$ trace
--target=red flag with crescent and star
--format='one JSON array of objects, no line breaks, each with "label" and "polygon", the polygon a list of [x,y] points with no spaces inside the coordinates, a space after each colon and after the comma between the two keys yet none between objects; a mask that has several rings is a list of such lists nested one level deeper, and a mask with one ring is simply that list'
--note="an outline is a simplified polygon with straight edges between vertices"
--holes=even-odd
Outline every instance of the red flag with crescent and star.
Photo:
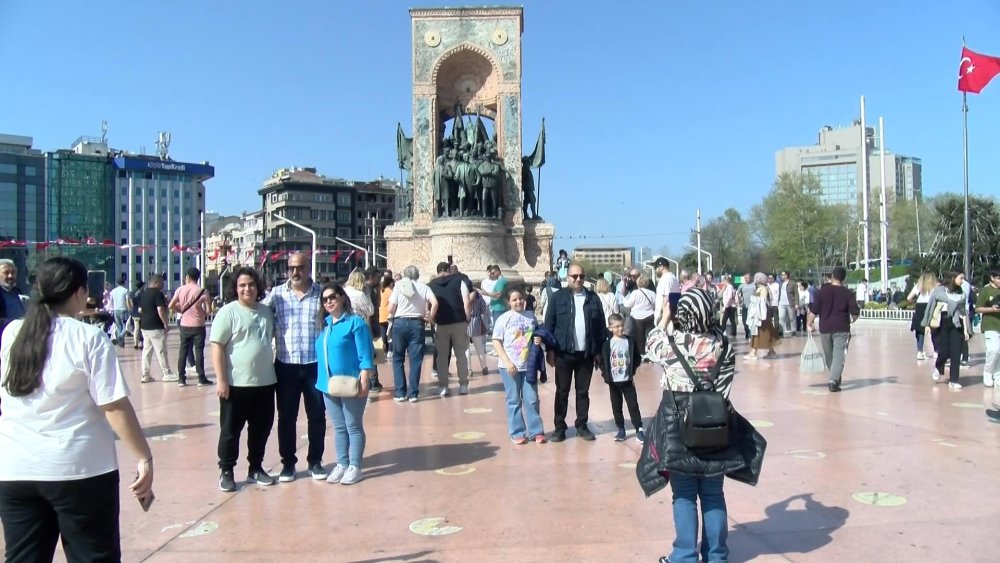
[{"label": "red flag with crescent and star", "polygon": [[1000,73],[1000,58],[981,54],[963,47],[959,68],[958,90],[963,92],[980,93],[993,78]]}]

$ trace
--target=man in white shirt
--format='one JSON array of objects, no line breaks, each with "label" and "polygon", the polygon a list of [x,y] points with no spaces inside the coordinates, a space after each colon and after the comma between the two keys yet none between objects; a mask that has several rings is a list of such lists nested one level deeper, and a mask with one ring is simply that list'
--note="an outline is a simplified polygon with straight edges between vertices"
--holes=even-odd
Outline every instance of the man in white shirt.
[{"label": "man in white shirt", "polygon": [[125,325],[130,316],[128,304],[129,292],[126,286],[126,278],[119,279],[118,285],[109,293],[109,307],[113,315],[114,321],[114,334],[111,341],[121,347],[124,347],[125,331]]},{"label": "man in white shirt", "polygon": [[768,315],[780,336],[782,332],[782,326],[780,322],[778,322],[780,286],[773,275],[768,275],[767,280],[767,285],[769,296],[768,310],[769,309]]},{"label": "man in white shirt", "polygon": [[869,291],[867,279],[863,279],[856,287],[856,300],[858,304],[859,309],[863,309],[866,302],[868,298]]},{"label": "man in white shirt", "polygon": [[[392,341],[394,382],[395,386],[394,401],[399,402],[406,400],[417,403],[424,350],[424,335],[426,323],[434,322],[438,307],[438,301],[428,286],[418,281],[419,271],[415,265],[405,267],[401,279],[397,282],[389,299],[389,314],[392,321]],[[404,361],[408,353],[410,361],[410,372],[408,380],[404,371]]]},{"label": "man in white shirt", "polygon": [[722,311],[722,328],[725,332],[728,323],[730,328],[728,333],[731,338],[735,338],[737,329],[736,316],[738,301],[736,288],[734,286],[730,275],[724,275],[722,279],[721,299]]},{"label": "man in white shirt", "polygon": [[669,268],[669,261],[661,256],[653,264],[658,280],[656,288],[656,299],[655,316],[658,322],[665,315],[669,318],[675,310],[681,294],[679,280]]}]

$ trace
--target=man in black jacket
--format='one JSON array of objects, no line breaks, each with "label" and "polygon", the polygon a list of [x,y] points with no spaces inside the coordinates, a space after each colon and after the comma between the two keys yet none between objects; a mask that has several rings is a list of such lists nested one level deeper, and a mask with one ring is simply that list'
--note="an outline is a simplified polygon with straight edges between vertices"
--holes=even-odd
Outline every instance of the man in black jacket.
[{"label": "man in black jacket", "polygon": [[565,440],[567,410],[571,383],[575,384],[576,398],[576,427],[579,438],[590,441],[596,439],[587,426],[589,407],[589,389],[594,367],[602,362],[601,353],[607,331],[602,305],[596,294],[584,288],[584,272],[582,266],[575,264],[569,267],[567,278],[568,286],[554,293],[546,308],[544,325],[554,335],[557,342],[556,349],[547,351],[547,360],[550,365],[554,365],[556,386],[554,431],[550,441],[559,442]]},{"label": "man in black jacket", "polygon": [[468,334],[468,320],[470,315],[471,303],[468,286],[463,275],[459,273],[454,274],[450,273],[450,265],[446,262],[442,262],[437,265],[437,277],[430,281],[428,285],[439,304],[436,317],[435,343],[436,351],[436,367],[440,387],[439,392],[442,397],[449,395],[449,370],[451,351],[455,352],[459,384],[459,395],[468,395],[468,360],[466,354],[470,341]]},{"label": "man in black jacket", "polygon": [[27,307],[21,297],[22,291],[16,286],[17,268],[13,261],[9,259],[0,259],[0,333],[9,322],[15,320],[23,318]]}]

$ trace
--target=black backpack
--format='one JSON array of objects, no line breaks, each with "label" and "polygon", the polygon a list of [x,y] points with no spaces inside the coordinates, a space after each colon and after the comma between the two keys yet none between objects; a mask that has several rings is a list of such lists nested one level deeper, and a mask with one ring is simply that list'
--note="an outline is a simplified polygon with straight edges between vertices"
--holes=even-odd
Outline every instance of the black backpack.
[{"label": "black backpack", "polygon": [[[683,409],[675,403],[681,418],[682,441],[689,449],[721,449],[729,446],[729,423],[732,410],[729,401],[719,392],[715,390],[714,383],[709,383],[698,379],[672,338],[669,341],[674,353],[694,385],[694,390],[688,396],[687,404]],[[722,364],[721,357],[712,370],[712,381],[716,381]]]}]

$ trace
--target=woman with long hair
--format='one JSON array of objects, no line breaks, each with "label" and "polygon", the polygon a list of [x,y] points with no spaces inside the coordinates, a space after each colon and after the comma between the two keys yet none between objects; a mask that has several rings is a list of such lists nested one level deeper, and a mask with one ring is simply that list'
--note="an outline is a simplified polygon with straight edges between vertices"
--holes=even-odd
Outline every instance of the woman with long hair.
[{"label": "woman with long hair", "polygon": [[[939,284],[937,276],[930,272],[925,272],[918,279],[908,296],[907,301],[911,303],[915,303],[913,316],[911,320],[910,330],[915,334],[917,353],[917,360],[925,360],[926,356],[924,351],[926,330],[922,323],[931,294]],[[936,344],[932,338],[932,344],[936,352]]]},{"label": "woman with long hair", "polygon": [[83,263],[69,257],[55,257],[44,262],[37,270],[37,290],[24,319],[11,322],[3,332],[1,352],[2,368],[0,435],[0,515],[3,524],[7,561],[51,561],[60,535],[68,561],[120,561],[119,504],[119,474],[115,436],[138,458],[137,476],[128,489],[146,508],[152,500],[153,468],[151,453],[128,396],[127,384],[110,339],[98,328],[75,319],[88,302],[88,273]]},{"label": "woman with long hair", "polygon": [[[950,360],[949,390],[962,390],[959,380],[963,343],[971,337],[971,327],[965,293],[962,287],[965,275],[960,272],[953,272],[949,275],[947,284],[937,286],[931,293],[922,322],[923,327],[929,327],[935,314],[939,315],[939,325],[937,338],[938,354],[932,374],[933,381],[939,382],[944,374],[944,364]],[[937,309],[938,304],[942,305],[941,310]]]},{"label": "woman with long hair", "polygon": [[[623,279],[623,283],[631,281],[630,285],[626,287],[628,294],[624,297],[622,305],[629,309],[629,316],[625,325],[625,334],[631,337],[640,354],[645,354],[647,335],[654,326],[654,318],[656,295],[652,290],[648,289],[649,279],[643,274],[633,281]],[[641,358],[634,358],[634,362],[640,362]]]},{"label": "woman with long hair", "polygon": [[362,269],[358,268],[351,272],[343,288],[351,302],[354,313],[360,316],[367,321],[375,312],[374,305],[369,297],[366,285],[366,280]]},{"label": "woman with long hair", "polygon": [[386,352],[387,359],[391,359],[392,353],[389,343],[389,299],[391,296],[395,282],[388,271],[383,277],[381,281],[380,305],[379,310],[379,324],[381,328],[381,336],[383,344],[383,348]]},{"label": "woman with long hair", "polygon": [[595,291],[601,302],[606,322],[611,315],[619,312],[619,307],[615,293],[611,293],[611,287],[607,280],[601,277],[596,280]]},{"label": "woman with long hair", "polygon": [[[327,412],[333,425],[337,463],[327,478],[327,482],[348,485],[356,483],[362,479],[362,460],[367,439],[362,423],[372,376],[374,372],[370,330],[367,322],[353,311],[352,304],[344,287],[337,283],[328,283],[323,286],[321,294],[322,308],[318,314],[317,323],[321,331],[316,341],[319,376],[315,387],[323,394]],[[333,376],[346,376],[358,378],[358,395],[354,397],[330,396],[329,378]]]}]

